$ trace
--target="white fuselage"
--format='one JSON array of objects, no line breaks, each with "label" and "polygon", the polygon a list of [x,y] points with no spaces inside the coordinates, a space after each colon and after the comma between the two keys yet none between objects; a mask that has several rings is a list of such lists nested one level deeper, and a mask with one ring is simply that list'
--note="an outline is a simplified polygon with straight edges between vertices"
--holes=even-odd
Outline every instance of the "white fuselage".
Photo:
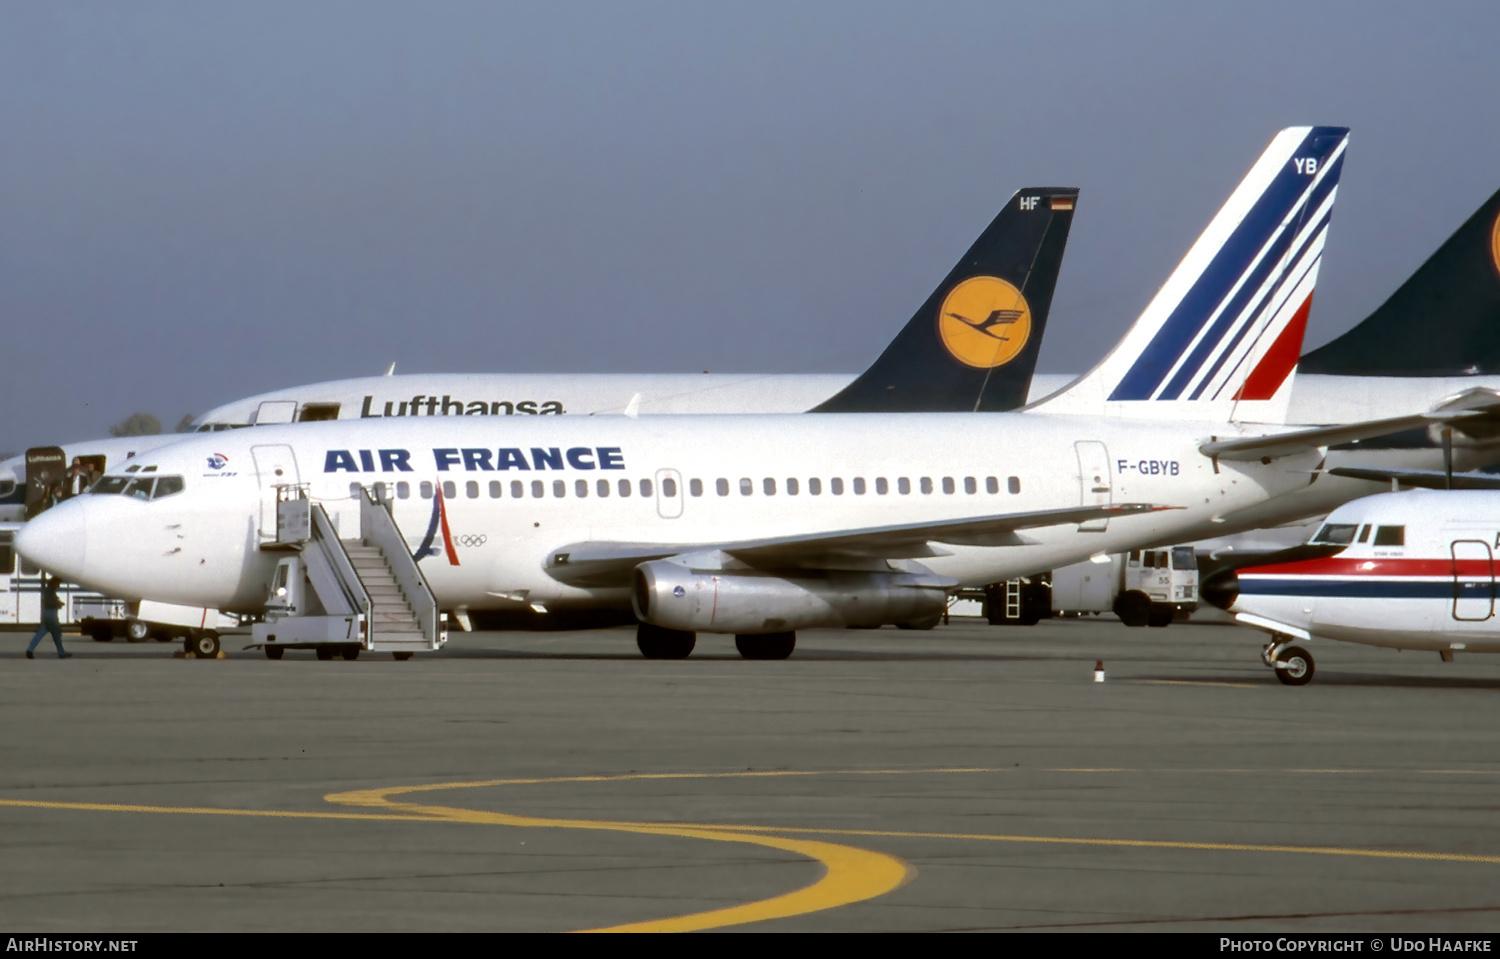
[{"label": "white fuselage", "polygon": [[[600,414],[621,413],[635,400],[638,412],[646,414],[792,413],[805,411],[835,394],[855,377],[849,374],[410,374],[331,381],[270,392],[218,407],[196,420],[195,432],[215,432],[254,424],[264,403],[274,419],[289,423],[311,407],[335,407],[338,420],[386,419],[385,406],[391,403],[392,417],[456,416],[459,400],[476,415],[481,398],[492,415],[522,415],[556,407],[567,413]],[[1298,375],[1294,381],[1287,422],[1312,426],[1383,418],[1428,409],[1472,388],[1500,389],[1498,377],[1362,377]],[[1324,513],[1342,503],[1377,489],[1376,483],[1325,476],[1298,493],[1246,511],[1216,531],[1217,535],[1274,525]],[[1380,449],[1378,443],[1363,449],[1331,452],[1328,466],[1347,465],[1441,468],[1441,452],[1436,447]],[[109,470],[121,465],[125,459],[182,439],[181,433],[72,442],[62,446],[67,461],[76,456],[105,456]],[[1032,381],[1030,401],[1050,395],[1073,380],[1071,375],[1039,374]],[[14,478],[18,489],[25,479],[25,458],[19,455],[0,462],[0,479]],[[1494,457],[1458,447],[1454,468],[1461,470],[1487,464]],[[23,519],[20,495],[0,504],[0,521]],[[367,396],[372,417],[363,417]]]},{"label": "white fuselage", "polygon": [[1331,513],[1313,541],[1352,539],[1336,554],[1240,569],[1237,573],[1239,594],[1229,611],[1256,628],[1300,638],[1319,637],[1385,647],[1437,651],[1500,652],[1500,629],[1495,618],[1495,553],[1500,550],[1500,491],[1412,491],[1372,496],[1349,503]]},{"label": "white fuselage", "polygon": [[151,502],[100,493],[70,500],[32,521],[17,542],[22,552],[45,567],[116,596],[231,609],[260,609],[276,556],[259,548],[274,526],[275,486],[301,484],[349,531],[358,515],[352,487],[390,482],[396,520],[414,551],[433,527],[433,482],[453,483],[444,507],[460,565],[438,555],[421,565],[443,607],[500,608],[517,603],[555,608],[629,605],[624,588],[589,589],[566,585],[547,574],[547,560],[557,549],[579,543],[652,543],[697,548],[789,535],[832,534],[910,523],[961,520],[1101,503],[1150,503],[1171,509],[1112,519],[1098,532],[1067,525],[1027,529],[1001,547],[982,537],[952,536],[921,564],[966,585],[984,584],[1163,539],[1189,540],[1212,528],[1212,517],[1262,501],[1304,483],[1313,454],[1261,463],[1214,463],[1196,450],[1202,438],[1223,427],[1018,414],[852,414],[827,416],[467,418],[419,422],[313,423],[198,436],[139,459],[157,475],[183,476],[183,491]]}]

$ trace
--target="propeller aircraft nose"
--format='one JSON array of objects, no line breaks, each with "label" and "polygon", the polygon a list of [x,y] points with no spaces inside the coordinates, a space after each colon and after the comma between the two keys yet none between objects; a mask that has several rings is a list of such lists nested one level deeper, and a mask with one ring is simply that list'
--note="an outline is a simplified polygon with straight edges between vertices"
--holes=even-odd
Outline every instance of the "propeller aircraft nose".
[{"label": "propeller aircraft nose", "polygon": [[1202,599],[1227,612],[1237,601],[1240,589],[1238,578],[1234,567],[1224,567],[1210,574],[1200,585],[1200,594]]}]

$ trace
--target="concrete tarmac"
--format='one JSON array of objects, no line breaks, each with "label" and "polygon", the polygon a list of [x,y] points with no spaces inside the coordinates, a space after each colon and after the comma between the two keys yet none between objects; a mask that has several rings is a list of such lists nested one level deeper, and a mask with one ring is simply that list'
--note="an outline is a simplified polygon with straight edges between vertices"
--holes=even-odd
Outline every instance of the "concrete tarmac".
[{"label": "concrete tarmac", "polygon": [[[1113,620],[1050,621],[1033,628],[950,625],[931,631],[806,631],[788,662],[743,662],[728,637],[704,636],[688,661],[643,661],[629,631],[454,634],[447,650],[399,664],[386,657],[324,663],[298,651],[275,663],[226,636],[227,660],[174,660],[168,646],[66,638],[74,658],[22,657],[27,634],[0,634],[0,928],[16,932],[240,931],[553,931],[604,928],[774,930],[1487,931],[1500,924],[1500,657],[1422,655],[1316,642],[1317,676],[1309,687],[1284,687],[1258,660],[1260,633],[1221,624],[1129,630]],[[1093,683],[1094,661],[1103,659],[1108,681]]]}]

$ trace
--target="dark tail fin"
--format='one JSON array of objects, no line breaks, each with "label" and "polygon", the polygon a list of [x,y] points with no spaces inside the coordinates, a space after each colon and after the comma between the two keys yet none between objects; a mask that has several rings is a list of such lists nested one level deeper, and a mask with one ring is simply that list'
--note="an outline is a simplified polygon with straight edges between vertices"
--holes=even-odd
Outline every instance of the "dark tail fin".
[{"label": "dark tail fin", "polygon": [[1025,404],[1078,194],[1073,188],[1028,188],[1017,193],[870,368],[840,392],[811,411],[822,412],[1008,411]]},{"label": "dark tail fin", "polygon": [[1497,190],[1390,298],[1351,331],[1300,358],[1300,373],[1382,376],[1450,376],[1500,373],[1500,194]]}]

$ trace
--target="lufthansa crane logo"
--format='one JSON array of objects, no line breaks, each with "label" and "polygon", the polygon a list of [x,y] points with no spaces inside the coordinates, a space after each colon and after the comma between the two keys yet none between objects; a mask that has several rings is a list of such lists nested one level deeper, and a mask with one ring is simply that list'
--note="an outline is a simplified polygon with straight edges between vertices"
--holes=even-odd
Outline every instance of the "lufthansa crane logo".
[{"label": "lufthansa crane logo", "polygon": [[1031,333],[1031,311],[1021,292],[1009,282],[993,276],[977,276],[964,280],[950,291],[939,310],[938,327],[943,344],[956,359],[969,366],[982,369],[998,367],[1014,359],[1026,344]]}]

